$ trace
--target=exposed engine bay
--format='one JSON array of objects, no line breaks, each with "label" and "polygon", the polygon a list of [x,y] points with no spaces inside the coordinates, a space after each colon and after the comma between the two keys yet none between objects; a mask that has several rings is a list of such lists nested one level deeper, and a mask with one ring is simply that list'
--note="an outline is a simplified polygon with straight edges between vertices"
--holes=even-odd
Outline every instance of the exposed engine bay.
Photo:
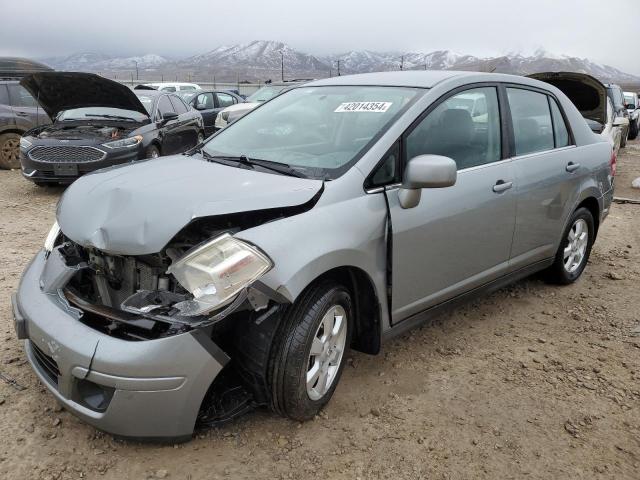
[{"label": "exposed engine bay", "polygon": [[107,140],[117,140],[123,138],[134,129],[120,126],[113,126],[101,124],[89,124],[83,123],[82,125],[66,124],[62,122],[42,127],[31,131],[30,134],[39,139],[50,139],[83,140],[97,138]]}]

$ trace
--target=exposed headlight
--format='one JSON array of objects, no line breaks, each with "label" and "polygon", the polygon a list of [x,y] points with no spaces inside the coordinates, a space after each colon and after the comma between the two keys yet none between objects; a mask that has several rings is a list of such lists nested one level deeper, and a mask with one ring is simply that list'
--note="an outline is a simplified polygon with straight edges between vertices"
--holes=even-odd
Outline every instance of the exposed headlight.
[{"label": "exposed headlight", "polygon": [[101,145],[105,147],[111,149],[124,148],[128,148],[133,147],[137,145],[142,141],[143,137],[137,134],[136,136],[114,141],[108,142]]},{"label": "exposed headlight", "polygon": [[184,316],[195,316],[205,314],[228,303],[239,293],[269,270],[273,264],[267,256],[255,247],[235,238],[228,234],[224,234],[205,244],[194,248],[171,265],[167,271],[173,275],[181,286],[193,294],[194,299],[181,302],[174,305]]},{"label": "exposed headlight", "polygon": [[51,228],[45,240],[44,244],[44,248],[47,253],[49,253],[54,249],[55,243],[61,232],[59,225],[56,220]]},{"label": "exposed headlight", "polygon": [[19,145],[21,149],[25,149],[25,150],[31,147],[32,145],[32,143],[27,140],[23,137],[21,137],[20,140]]}]

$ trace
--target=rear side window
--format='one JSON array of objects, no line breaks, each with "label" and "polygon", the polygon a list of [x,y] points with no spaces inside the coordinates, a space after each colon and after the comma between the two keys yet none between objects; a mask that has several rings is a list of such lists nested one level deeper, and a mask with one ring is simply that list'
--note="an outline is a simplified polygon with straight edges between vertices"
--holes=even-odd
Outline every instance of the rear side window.
[{"label": "rear side window", "polygon": [[184,103],[183,104],[182,100],[175,96],[170,96],[170,99],[176,113],[180,115],[186,113],[188,110]]},{"label": "rear side window", "polygon": [[406,160],[425,154],[443,155],[453,159],[456,163],[459,170],[498,161],[501,157],[500,118],[496,87],[484,87],[464,91],[450,97],[440,104],[421,121],[406,137]]},{"label": "rear side window", "polygon": [[9,100],[8,93],[6,85],[2,84],[0,84],[0,105],[9,105]]},{"label": "rear side window", "polygon": [[549,102],[551,106],[551,111],[553,120],[553,124],[555,143],[555,147],[558,148],[565,147],[569,145],[569,135],[567,127],[558,105],[555,99],[549,98]]},{"label": "rear side window", "polygon": [[235,102],[234,97],[231,95],[223,93],[217,93],[218,102],[219,104],[219,108],[224,108],[233,105]]},{"label": "rear side window", "polygon": [[36,101],[28,91],[18,84],[8,84],[9,95],[12,106],[19,107],[36,107]]},{"label": "rear side window", "polygon": [[508,97],[514,129],[516,156],[554,149],[554,135],[547,95],[529,90],[511,88],[507,88]]}]

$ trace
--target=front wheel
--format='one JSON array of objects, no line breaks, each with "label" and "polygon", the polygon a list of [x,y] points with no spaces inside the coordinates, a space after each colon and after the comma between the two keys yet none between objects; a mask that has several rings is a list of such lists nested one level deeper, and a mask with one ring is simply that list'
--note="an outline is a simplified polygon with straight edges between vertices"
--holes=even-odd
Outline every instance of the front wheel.
[{"label": "front wheel", "polygon": [[626,132],[623,131],[622,134],[621,139],[621,143],[620,148],[625,148],[627,143],[627,140],[629,136],[629,130],[628,128]]},{"label": "front wheel", "polygon": [[20,168],[19,151],[20,135],[15,133],[6,133],[0,135],[0,168],[5,169],[15,169]]},{"label": "front wheel", "polygon": [[158,158],[160,156],[160,152],[157,146],[155,145],[151,145],[146,149],[145,154],[145,158],[150,159]]},{"label": "front wheel", "polygon": [[325,282],[309,289],[294,305],[285,318],[272,352],[270,364],[270,383],[272,398],[272,407],[276,412],[293,419],[301,421],[313,418],[332,397],[342,372],[351,339],[353,320],[353,312],[351,296],[347,289],[340,285],[330,282]]},{"label": "front wheel", "polygon": [[595,237],[595,226],[593,217],[590,211],[585,208],[578,208],[573,214],[565,231],[553,265],[547,270],[547,280],[553,283],[565,285],[573,283],[580,277],[586,266]]}]

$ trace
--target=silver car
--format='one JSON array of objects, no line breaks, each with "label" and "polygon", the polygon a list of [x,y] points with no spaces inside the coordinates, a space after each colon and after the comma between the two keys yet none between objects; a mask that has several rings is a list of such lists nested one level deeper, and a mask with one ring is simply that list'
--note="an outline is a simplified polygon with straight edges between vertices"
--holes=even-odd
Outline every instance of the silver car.
[{"label": "silver car", "polygon": [[611,145],[589,129],[579,111],[559,89],[541,81],[508,75],[461,72],[409,71],[337,77],[299,86],[263,104],[186,155],[110,168],[84,176],[67,189],[58,206],[56,224],[24,273],[13,303],[16,329],[33,369],[53,395],[69,410],[99,429],[121,436],[150,439],[189,438],[197,425],[218,425],[261,405],[296,420],[310,420],[329,400],[335,391],[350,348],[375,355],[384,341],[425,321],[445,309],[541,270],[552,283],[568,284],[579,279],[612,199]]}]

